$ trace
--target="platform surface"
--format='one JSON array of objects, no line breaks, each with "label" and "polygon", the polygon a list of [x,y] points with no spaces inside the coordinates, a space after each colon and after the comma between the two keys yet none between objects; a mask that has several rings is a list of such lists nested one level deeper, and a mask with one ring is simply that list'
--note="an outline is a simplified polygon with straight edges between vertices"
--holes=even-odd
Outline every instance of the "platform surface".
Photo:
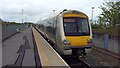
[{"label": "platform surface", "polygon": [[19,55],[19,53],[17,53],[20,47],[20,46],[25,44],[25,39],[23,39],[23,37],[27,37],[26,38],[28,41],[28,43],[27,43],[29,47],[29,49],[26,49],[24,56],[23,61],[22,60],[18,61],[18,62],[22,61],[22,66],[35,66],[34,50],[33,46],[34,48],[32,37],[32,32],[31,27],[28,28],[24,29],[24,30],[19,33],[18,33],[6,40],[2,42],[2,66],[4,66],[8,65],[8,66],[12,64],[13,65],[15,65],[15,63]]}]

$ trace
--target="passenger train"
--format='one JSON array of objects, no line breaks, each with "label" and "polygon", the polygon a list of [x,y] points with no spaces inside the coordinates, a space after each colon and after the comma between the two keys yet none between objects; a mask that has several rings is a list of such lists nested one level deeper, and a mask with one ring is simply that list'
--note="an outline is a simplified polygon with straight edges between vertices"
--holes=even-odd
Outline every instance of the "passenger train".
[{"label": "passenger train", "polygon": [[37,28],[39,28],[42,34],[49,40],[53,43],[54,43],[54,48],[55,46],[57,50],[60,54],[67,55],[79,55],[81,54],[86,55],[86,49],[90,49],[92,46],[92,33],[91,26],[89,22],[88,16],[84,13],[76,10],[65,10],[61,12],[57,15],[46,19],[38,22]]}]

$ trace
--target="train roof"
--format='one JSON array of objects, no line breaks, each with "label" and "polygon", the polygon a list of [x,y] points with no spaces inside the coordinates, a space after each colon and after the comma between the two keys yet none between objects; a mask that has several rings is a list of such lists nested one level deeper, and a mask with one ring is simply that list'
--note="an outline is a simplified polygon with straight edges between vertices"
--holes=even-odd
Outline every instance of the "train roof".
[{"label": "train roof", "polygon": [[76,14],[82,14],[88,17],[86,14],[80,11],[76,10],[64,10],[66,11],[62,10],[64,11],[59,13],[63,15],[66,14],[73,14],[71,13]]},{"label": "train roof", "polygon": [[55,18],[60,15],[69,14],[73,14],[71,13],[76,14],[81,14],[86,16],[87,18],[88,16],[86,14],[80,11],[76,10],[66,10],[64,11],[63,9],[63,12],[61,12],[57,15],[49,17],[44,19],[43,21],[45,21],[52,18]]}]

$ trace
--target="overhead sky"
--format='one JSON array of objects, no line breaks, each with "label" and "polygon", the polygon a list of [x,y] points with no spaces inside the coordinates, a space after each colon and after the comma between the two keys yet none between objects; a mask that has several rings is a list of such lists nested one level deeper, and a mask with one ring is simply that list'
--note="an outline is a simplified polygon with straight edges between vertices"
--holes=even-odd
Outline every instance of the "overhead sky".
[{"label": "overhead sky", "polygon": [[[53,14],[53,10],[55,10],[55,15],[56,15],[64,9],[73,9],[81,11],[87,14],[91,20],[92,8],[92,7],[96,7],[94,9],[93,15],[94,17],[92,18],[96,19],[97,16],[101,13],[101,9],[97,8],[101,6],[104,1],[105,0],[0,0],[0,10],[2,10],[2,14],[0,14],[0,18],[1,18],[6,21],[10,21],[21,22],[22,18],[24,21],[28,21],[35,22],[41,19],[43,19],[47,17],[53,16],[54,12]],[[22,8],[23,10],[23,16],[22,13]]]}]

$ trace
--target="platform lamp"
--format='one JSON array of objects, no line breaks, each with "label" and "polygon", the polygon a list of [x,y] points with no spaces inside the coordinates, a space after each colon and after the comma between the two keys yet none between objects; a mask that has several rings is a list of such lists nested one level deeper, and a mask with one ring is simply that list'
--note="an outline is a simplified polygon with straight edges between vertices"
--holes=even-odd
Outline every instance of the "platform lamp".
[{"label": "platform lamp", "polygon": [[53,10],[53,17],[55,14],[55,10]]},{"label": "platform lamp", "polygon": [[22,10],[22,24],[23,22],[23,8]]},{"label": "platform lamp", "polygon": [[91,22],[93,22],[93,13],[94,7],[92,7],[92,13],[91,18]]}]

